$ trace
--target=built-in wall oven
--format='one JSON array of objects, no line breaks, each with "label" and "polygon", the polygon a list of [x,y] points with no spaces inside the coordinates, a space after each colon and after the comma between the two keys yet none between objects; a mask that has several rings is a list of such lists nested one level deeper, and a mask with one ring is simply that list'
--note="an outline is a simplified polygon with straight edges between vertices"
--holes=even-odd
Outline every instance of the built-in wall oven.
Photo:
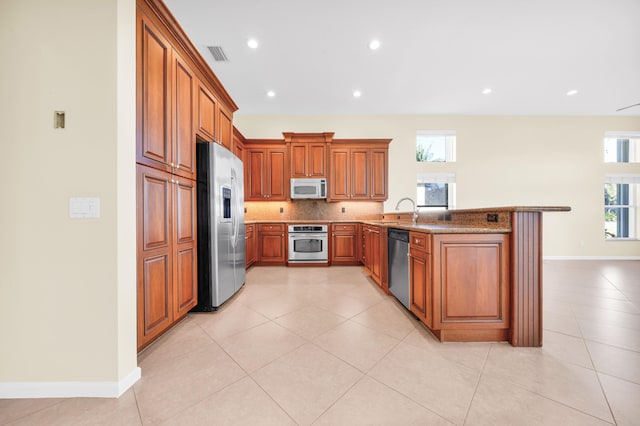
[{"label": "built-in wall oven", "polygon": [[328,225],[310,225],[288,225],[289,244],[288,259],[289,263],[326,263],[328,260]]}]

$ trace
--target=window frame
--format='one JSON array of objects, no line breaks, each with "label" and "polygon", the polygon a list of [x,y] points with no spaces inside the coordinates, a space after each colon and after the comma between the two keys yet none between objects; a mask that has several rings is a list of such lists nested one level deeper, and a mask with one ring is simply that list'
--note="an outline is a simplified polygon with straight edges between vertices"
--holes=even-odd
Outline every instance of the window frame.
[{"label": "window frame", "polygon": [[[456,153],[457,135],[455,130],[418,130],[416,133],[416,163],[456,163]],[[423,160],[425,161],[418,160],[418,149],[420,145],[420,138],[434,137],[445,137],[444,157],[445,155],[444,161],[436,160]]]},{"label": "window frame", "polygon": [[[640,163],[640,132],[631,131],[629,132],[606,132],[603,141],[603,148],[604,162],[607,164],[631,164]],[[607,154],[607,142],[613,140],[617,141],[624,140],[629,140],[629,145],[627,154],[628,160],[626,161],[619,161],[617,154],[615,161],[608,159]],[[618,152],[618,148],[616,145],[616,153]]]},{"label": "window frame", "polygon": [[[638,225],[640,209],[640,175],[628,174],[626,175],[606,175],[604,183],[604,207],[605,241],[635,241],[639,240],[638,231]],[[621,216],[627,218],[621,223],[616,220],[616,234],[619,234],[621,227],[627,227],[627,236],[609,236],[607,229],[607,216],[612,210],[625,211],[626,215]],[[626,199],[620,200],[619,195],[615,203],[609,204],[607,194],[607,185],[616,185],[616,194],[624,193]],[[626,191],[620,191],[620,185],[626,185]],[[620,219],[619,215],[616,219]]]},{"label": "window frame", "polygon": [[[455,209],[456,191],[456,184],[455,173],[418,173],[416,179],[416,207],[422,210],[432,211],[452,209]],[[418,192],[420,188],[428,184],[447,184],[447,206],[437,205],[432,205],[420,204],[419,202],[421,198]]]}]

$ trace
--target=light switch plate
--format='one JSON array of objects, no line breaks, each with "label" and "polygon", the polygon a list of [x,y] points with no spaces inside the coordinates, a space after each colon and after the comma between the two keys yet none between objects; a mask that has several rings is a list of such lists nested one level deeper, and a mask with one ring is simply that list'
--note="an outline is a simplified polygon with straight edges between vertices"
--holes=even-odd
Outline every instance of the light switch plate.
[{"label": "light switch plate", "polygon": [[81,198],[77,197],[72,197],[69,201],[69,214],[70,218],[100,218],[100,198],[96,197],[85,197]]}]

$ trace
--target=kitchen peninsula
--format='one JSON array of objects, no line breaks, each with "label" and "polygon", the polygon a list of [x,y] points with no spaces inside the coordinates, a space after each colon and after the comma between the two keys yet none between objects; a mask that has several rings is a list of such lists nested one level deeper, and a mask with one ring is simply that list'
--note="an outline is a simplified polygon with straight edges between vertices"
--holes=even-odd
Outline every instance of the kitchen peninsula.
[{"label": "kitchen peninsula", "polygon": [[[568,212],[570,207],[516,207],[508,207],[453,210],[419,214],[415,224],[412,220],[413,213],[385,213],[364,215],[355,219],[314,218],[313,223],[326,223],[331,229],[329,237],[329,264],[364,264],[365,270],[387,294],[389,281],[387,262],[387,230],[391,228],[409,230],[410,311],[442,341],[509,341],[513,346],[534,347],[542,346],[542,213],[547,212]],[[305,222],[304,217],[275,218],[250,216],[247,225],[281,224],[284,230],[287,224]],[[352,261],[336,261],[336,250],[353,252]],[[260,252],[259,232],[252,248],[247,243],[247,251]],[[341,227],[349,236],[354,245],[346,250]],[[282,252],[286,253],[286,238],[282,231]],[[256,261],[261,264],[258,254]]]}]

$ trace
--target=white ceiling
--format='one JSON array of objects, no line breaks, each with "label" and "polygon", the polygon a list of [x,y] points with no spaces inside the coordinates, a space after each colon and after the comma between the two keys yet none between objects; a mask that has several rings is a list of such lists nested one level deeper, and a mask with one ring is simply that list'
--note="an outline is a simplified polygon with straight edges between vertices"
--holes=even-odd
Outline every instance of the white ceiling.
[{"label": "white ceiling", "polygon": [[[507,114],[640,115],[640,105],[617,113],[618,108],[640,103],[640,0],[175,0],[164,0],[167,5],[240,108],[236,114]],[[230,61],[216,62],[206,47],[211,45],[222,47]],[[373,37],[381,41],[381,47],[374,52],[367,47]],[[250,49],[246,43],[252,37],[260,43],[258,49]],[[487,86],[493,90],[488,96],[480,94]],[[566,96],[568,90],[579,90],[578,95]],[[362,92],[360,99],[352,96],[354,89]],[[275,91],[275,98],[266,97],[269,90]]]}]

